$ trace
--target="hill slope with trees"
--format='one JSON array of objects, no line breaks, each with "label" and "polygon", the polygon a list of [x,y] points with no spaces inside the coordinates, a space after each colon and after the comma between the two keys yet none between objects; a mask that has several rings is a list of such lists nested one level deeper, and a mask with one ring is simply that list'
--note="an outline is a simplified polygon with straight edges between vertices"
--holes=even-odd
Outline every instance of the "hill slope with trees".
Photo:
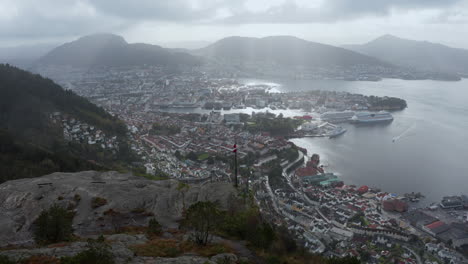
[{"label": "hill slope with trees", "polygon": [[[126,125],[117,118],[113,117],[103,109],[93,104],[86,99],[77,95],[71,91],[66,91],[52,81],[19,69],[13,66],[0,64],[0,182],[18,178],[39,176],[56,171],[72,171],[103,168],[127,158],[131,159],[131,155],[124,139],[126,135]],[[64,140],[62,124],[52,122],[51,114],[58,112],[100,129],[108,135],[116,136],[121,141],[121,145],[116,153],[99,153],[99,147],[89,145],[74,141]]]}]

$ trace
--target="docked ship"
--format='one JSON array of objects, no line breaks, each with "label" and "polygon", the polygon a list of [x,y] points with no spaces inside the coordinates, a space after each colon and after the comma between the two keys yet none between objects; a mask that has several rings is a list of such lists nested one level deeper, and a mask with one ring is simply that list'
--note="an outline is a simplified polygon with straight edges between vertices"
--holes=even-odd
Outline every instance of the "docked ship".
[{"label": "docked ship", "polygon": [[351,111],[343,111],[341,112],[326,112],[322,114],[321,113],[320,119],[323,121],[331,123],[338,123],[347,122],[351,120],[355,114],[355,112]]},{"label": "docked ship", "polygon": [[385,122],[389,122],[393,120],[393,116],[388,112],[384,111],[379,111],[381,112],[357,112],[350,120],[354,123],[370,123]]}]

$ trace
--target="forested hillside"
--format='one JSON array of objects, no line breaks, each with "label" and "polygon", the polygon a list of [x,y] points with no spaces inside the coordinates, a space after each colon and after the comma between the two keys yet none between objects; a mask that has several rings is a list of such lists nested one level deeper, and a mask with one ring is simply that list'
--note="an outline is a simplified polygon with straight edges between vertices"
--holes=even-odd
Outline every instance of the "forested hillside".
[{"label": "forested hillside", "polygon": [[[66,91],[52,81],[8,65],[0,64],[0,182],[18,178],[39,176],[56,171],[73,171],[106,168],[132,158],[126,140],[125,142],[126,127],[123,122],[109,114],[103,109],[93,104],[86,99],[77,95],[71,91]],[[63,115],[93,126],[103,131],[107,135],[115,137],[119,144],[119,149],[111,151],[101,149],[96,145],[89,145],[84,142],[65,140],[61,122],[52,122],[51,115],[58,112]]]}]

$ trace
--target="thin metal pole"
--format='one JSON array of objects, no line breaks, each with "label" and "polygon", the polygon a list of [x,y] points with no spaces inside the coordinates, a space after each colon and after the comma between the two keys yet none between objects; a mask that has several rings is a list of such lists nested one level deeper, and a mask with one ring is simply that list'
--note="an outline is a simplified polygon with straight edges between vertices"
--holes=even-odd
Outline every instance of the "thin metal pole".
[{"label": "thin metal pole", "polygon": [[238,168],[237,151],[237,141],[235,138],[235,147],[236,145],[235,152],[235,188],[239,187],[238,186]]}]

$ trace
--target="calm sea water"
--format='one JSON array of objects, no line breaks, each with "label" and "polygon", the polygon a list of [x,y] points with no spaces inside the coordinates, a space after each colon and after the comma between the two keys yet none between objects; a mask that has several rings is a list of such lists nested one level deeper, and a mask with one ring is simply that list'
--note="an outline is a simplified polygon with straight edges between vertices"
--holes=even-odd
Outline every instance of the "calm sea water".
[{"label": "calm sea water", "polygon": [[392,96],[405,99],[409,105],[407,109],[393,113],[395,120],[387,125],[366,126],[342,125],[349,130],[343,136],[334,139],[320,138],[312,138],[294,139],[293,142],[308,149],[309,154],[320,153],[323,164],[328,164],[327,170],[339,174],[346,184],[367,185],[380,188],[386,191],[401,194],[409,192],[421,192],[426,196],[425,203],[440,201],[442,196],[451,195],[468,194],[468,79],[457,82],[427,81],[409,81],[388,79],[378,82],[321,81],[313,80],[241,80],[246,83],[276,83],[278,91],[283,92],[305,90],[331,90],[381,96]]}]

